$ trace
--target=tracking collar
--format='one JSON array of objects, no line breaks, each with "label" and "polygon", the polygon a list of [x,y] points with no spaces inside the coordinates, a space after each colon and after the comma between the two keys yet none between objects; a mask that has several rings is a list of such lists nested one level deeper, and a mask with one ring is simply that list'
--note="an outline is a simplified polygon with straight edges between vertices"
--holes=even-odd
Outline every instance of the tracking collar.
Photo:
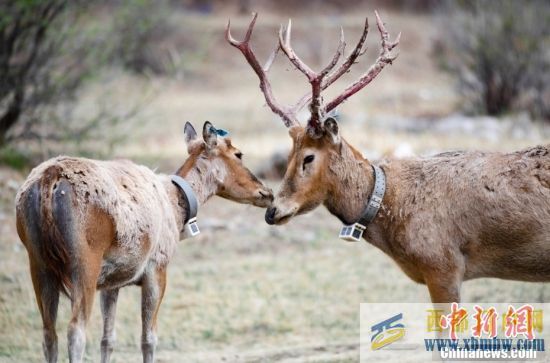
[{"label": "tracking collar", "polygon": [[198,202],[194,192],[189,183],[181,177],[177,175],[171,175],[171,180],[173,184],[177,186],[182,193],[186,209],[186,216],[184,220],[184,233],[183,233],[185,237],[193,237],[201,233],[197,224],[196,218],[198,211]]},{"label": "tracking collar", "polygon": [[383,170],[378,166],[372,165],[374,176],[374,187],[366,207],[360,218],[356,223],[349,225],[344,225],[340,232],[339,237],[347,241],[351,241],[353,242],[360,241],[364,230],[375,218],[380,208],[385,193],[386,185],[386,178]]}]

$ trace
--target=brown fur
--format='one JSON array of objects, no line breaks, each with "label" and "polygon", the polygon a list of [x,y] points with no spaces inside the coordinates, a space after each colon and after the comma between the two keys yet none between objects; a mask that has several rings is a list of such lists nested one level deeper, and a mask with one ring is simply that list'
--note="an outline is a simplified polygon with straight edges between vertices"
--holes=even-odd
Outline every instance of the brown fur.
[{"label": "brown fur", "polygon": [[70,279],[70,257],[67,248],[67,243],[55,223],[51,208],[52,202],[51,198],[52,194],[52,190],[55,186],[58,176],[61,170],[58,166],[52,165],[45,170],[40,183],[40,193],[43,200],[41,203],[41,214],[43,218],[41,222],[41,230],[44,243],[40,245],[42,246],[41,255],[46,257],[41,261],[46,264],[46,268],[55,275],[55,282],[60,290],[69,297],[69,291],[72,290],[72,283]]},{"label": "brown fur", "polygon": [[[44,162],[33,170],[16,196],[16,216],[18,233],[28,252],[32,278],[44,328],[44,351],[47,362],[57,361],[57,337],[55,328],[59,291],[65,291],[72,301],[72,317],[69,326],[69,358],[71,362],[82,361],[85,341],[85,326],[90,314],[96,289],[102,290],[102,311],[104,318],[104,336],[102,340],[102,362],[108,362],[113,348],[114,336],[114,316],[119,287],[131,284],[142,285],[142,320],[143,324],[142,347],[144,362],[153,362],[156,342],[155,325],[166,284],[166,268],[182,230],[187,211],[182,206],[180,192],[167,175],[157,175],[147,168],[125,160],[104,161],[67,157],[59,157]],[[203,139],[198,138],[192,126],[186,125],[189,157],[177,173],[190,183],[200,204],[204,204],[211,196],[216,195],[239,202],[265,207],[272,201],[272,193],[242,163],[238,156],[240,152],[226,138],[218,138],[212,125],[207,122],[204,127]]]},{"label": "brown fur", "polygon": [[[427,284],[434,302],[459,301],[461,281],[485,276],[526,281],[550,281],[550,146],[539,146],[508,154],[498,153],[466,152],[446,153],[427,158],[415,158],[400,160],[386,160],[380,164],[387,176],[387,189],[380,211],[365,232],[364,238],[394,259],[407,275],[415,281]],[[282,187],[265,218],[277,224],[284,223],[295,215],[304,213],[322,204],[345,223],[352,223],[359,219],[373,187],[373,177],[370,163],[345,141],[327,131],[322,138],[311,138],[304,129],[297,127],[290,130],[294,143]],[[304,167],[303,160],[307,153],[315,155],[314,161]]]}]

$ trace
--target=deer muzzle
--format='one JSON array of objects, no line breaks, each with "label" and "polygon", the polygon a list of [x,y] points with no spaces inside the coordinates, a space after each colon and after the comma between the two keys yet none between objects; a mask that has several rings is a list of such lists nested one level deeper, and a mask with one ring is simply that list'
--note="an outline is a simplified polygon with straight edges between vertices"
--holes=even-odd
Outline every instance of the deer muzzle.
[{"label": "deer muzzle", "polygon": [[279,208],[273,205],[268,207],[265,214],[265,221],[270,225],[278,224],[276,225],[284,224],[290,220],[296,213],[298,209],[297,207],[293,207],[289,209],[285,209]]},{"label": "deer muzzle", "polygon": [[253,204],[258,207],[260,207],[264,208],[269,207],[272,203],[274,199],[273,194],[270,188],[266,187],[262,188],[261,188],[256,192],[257,196]]}]

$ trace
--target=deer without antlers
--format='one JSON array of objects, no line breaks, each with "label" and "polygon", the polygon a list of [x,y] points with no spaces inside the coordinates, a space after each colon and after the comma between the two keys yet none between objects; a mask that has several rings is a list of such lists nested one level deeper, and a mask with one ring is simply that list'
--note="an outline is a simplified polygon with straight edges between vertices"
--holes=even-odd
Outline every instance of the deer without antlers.
[{"label": "deer without antlers", "polygon": [[[32,279],[43,323],[44,339],[43,349],[47,362],[57,362],[57,337],[55,326],[60,291],[64,291],[72,301],[72,317],[68,328],[69,361],[82,362],[85,343],[85,327],[90,314],[96,289],[101,290],[101,308],[104,324],[104,332],[101,344],[101,362],[108,362],[113,349],[115,311],[119,288],[128,285],[140,285],[142,290],[142,349],[144,362],[154,362],[156,318],[166,285],[166,269],[190,213],[189,191],[181,192],[168,175],[155,174],[147,168],[128,161],[104,161],[67,157],[57,157],[41,164],[33,170],[16,196],[16,213],[18,233],[28,252]],[[271,193],[242,163],[240,151],[233,146],[230,139],[218,136],[218,131],[207,121],[203,128],[203,137],[198,137],[190,122],[184,127],[189,157],[175,174],[187,181],[199,204],[204,204],[214,194],[233,201],[267,207],[273,198]]]},{"label": "deer without antlers", "polygon": [[[255,67],[256,61],[249,44],[255,16],[242,43],[230,38],[229,27],[226,34],[230,43],[241,50],[260,78],[265,97],[272,110],[281,116],[293,141],[286,172],[273,204],[267,209],[265,219],[268,224],[283,224],[295,216],[312,210],[322,204],[347,226],[365,220],[363,238],[390,256],[412,280],[427,285],[433,302],[460,302],[460,288],[463,280],[484,277],[493,277],[526,281],[550,281],[550,145],[536,147],[512,153],[457,152],[445,153],[426,158],[387,160],[378,166],[374,165],[341,137],[336,119],[325,116],[328,112],[371,82],[387,64],[391,64],[395,57],[389,52],[398,45],[399,37],[392,42],[377,12],[377,26],[381,36],[381,53],[368,71],[333,100],[324,104],[320,93],[349,69],[361,54],[368,27],[367,23],[357,46],[337,69],[333,70],[341,54],[342,44],[332,60],[320,73],[315,73],[298,58],[290,46],[290,25],[279,33],[279,46],[295,66],[306,75],[312,86],[311,93],[303,96],[295,106],[286,109],[274,101],[264,69]],[[308,103],[312,114],[305,128],[296,121],[296,111]],[[386,181],[381,194],[378,189],[381,180]]]}]

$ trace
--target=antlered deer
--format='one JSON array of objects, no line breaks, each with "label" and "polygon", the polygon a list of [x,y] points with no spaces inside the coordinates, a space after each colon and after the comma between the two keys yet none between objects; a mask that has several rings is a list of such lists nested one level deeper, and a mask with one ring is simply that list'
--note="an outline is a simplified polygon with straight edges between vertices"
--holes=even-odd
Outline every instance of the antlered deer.
[{"label": "antlered deer", "polygon": [[[399,43],[399,36],[392,42],[377,12],[377,26],[381,36],[381,48],[378,58],[365,74],[349,86],[337,97],[325,104],[320,93],[349,70],[364,51],[363,45],[368,31],[367,22],[358,44],[339,67],[335,69],[345,44],[342,36],[336,55],[326,67],[316,74],[295,53],[290,45],[291,23],[279,32],[279,46],[293,65],[304,74],[311,84],[311,92],[305,95],[292,107],[281,106],[275,99],[266,75],[276,53],[270,58],[265,69],[260,66],[249,44],[256,17],[252,20],[243,42],[232,39],[228,24],[226,39],[241,51],[260,80],[260,87],[271,110],[282,118],[293,141],[286,172],[280,190],[264,216],[268,224],[284,224],[296,215],[310,211],[322,204],[346,225],[354,225],[342,230],[343,235],[350,232],[360,235],[365,226],[363,238],[389,255],[412,280],[427,285],[433,302],[459,302],[461,281],[481,277],[492,277],[528,281],[550,281],[550,146],[540,146],[512,153],[450,152],[431,157],[384,161],[380,166],[375,166],[341,137],[336,119],[326,116],[330,111],[371,82],[396,57],[389,52]],[[308,103],[311,115],[305,128],[299,125],[295,114]]]},{"label": "antlered deer", "polygon": [[[72,314],[68,331],[69,358],[71,362],[82,362],[85,343],[85,327],[90,314],[96,289],[101,290],[101,308],[104,324],[104,330],[101,346],[101,362],[108,362],[113,349],[115,312],[118,293],[121,287],[133,284],[142,285],[142,349],[144,362],[153,362],[156,342],[156,319],[166,284],[166,269],[189,215],[189,194],[181,192],[168,175],[156,174],[149,169],[124,160],[101,161],[61,156],[44,162],[33,170],[17,194],[16,201],[17,231],[29,255],[31,275],[43,324],[45,357],[48,362],[57,362],[57,338],[55,326],[60,290],[71,298]],[[273,198],[271,192],[243,165],[241,152],[233,146],[230,139],[218,136],[218,131],[207,121],[203,128],[203,138],[198,137],[190,122],[185,125],[185,133],[189,157],[175,174],[188,181],[200,205],[204,203],[215,194],[237,202],[267,207]]]}]

